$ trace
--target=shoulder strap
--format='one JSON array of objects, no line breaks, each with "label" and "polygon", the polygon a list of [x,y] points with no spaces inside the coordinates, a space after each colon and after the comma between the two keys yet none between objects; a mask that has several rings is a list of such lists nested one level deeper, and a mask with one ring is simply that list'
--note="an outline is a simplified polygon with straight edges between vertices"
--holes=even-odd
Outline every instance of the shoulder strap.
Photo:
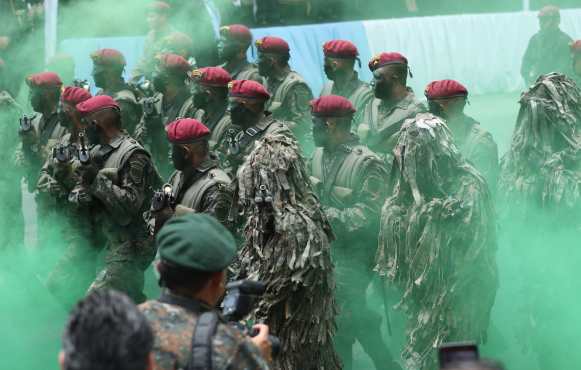
[{"label": "shoulder strap", "polygon": [[313,156],[311,162],[311,176],[321,181],[323,180],[323,173],[322,162],[323,148],[319,147],[318,147],[313,151]]},{"label": "shoulder strap", "polygon": [[125,101],[129,102],[133,104],[137,104],[137,99],[134,92],[128,89],[124,89],[114,93],[112,98],[116,101]]},{"label": "shoulder strap", "polygon": [[187,201],[186,207],[187,206],[195,210],[195,213],[199,211],[200,204],[204,195],[208,189],[217,184],[221,183],[226,185],[230,183],[230,178],[221,170],[217,168],[209,169],[206,175],[194,183],[186,192],[183,197],[182,201]]},{"label": "shoulder strap", "polygon": [[212,361],[212,339],[216,332],[219,320],[218,321],[218,316],[214,311],[209,311],[201,314],[198,319],[192,336],[191,351],[191,356],[186,370],[212,370],[213,366]]},{"label": "shoulder strap", "polygon": [[180,109],[176,118],[183,118],[188,117],[188,112],[189,114],[193,107],[193,99],[194,98],[190,97],[183,103]]},{"label": "shoulder strap", "polygon": [[358,88],[354,90],[350,97],[350,100],[355,107],[356,109],[360,109],[361,101],[367,93],[369,91],[369,87],[365,84],[361,83]]},{"label": "shoulder strap", "polygon": [[320,94],[320,97],[331,95],[333,87],[333,81],[329,81],[325,83],[322,90]]}]

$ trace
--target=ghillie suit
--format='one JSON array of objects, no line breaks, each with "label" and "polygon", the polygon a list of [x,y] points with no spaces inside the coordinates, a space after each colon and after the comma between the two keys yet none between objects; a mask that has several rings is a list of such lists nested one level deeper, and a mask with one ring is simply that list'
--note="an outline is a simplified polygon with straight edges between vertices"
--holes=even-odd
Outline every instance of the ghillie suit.
[{"label": "ghillie suit", "polygon": [[493,205],[486,183],[479,173],[463,159],[454,143],[450,132],[440,119],[428,113],[422,113],[404,123],[394,153],[395,157],[390,175],[394,192],[386,201],[382,209],[378,252],[376,256],[376,271],[383,277],[399,286],[404,294],[399,306],[408,316],[408,341],[402,354],[407,370],[435,369],[435,349],[444,342],[470,340],[483,343],[486,339],[490,313],[495,299],[497,284],[495,219]]},{"label": "ghillie suit", "polygon": [[510,149],[501,161],[501,175],[499,183],[499,194],[504,204],[511,208],[502,213],[510,212],[510,218],[530,222],[530,217],[538,214],[538,209],[558,213],[559,224],[566,218],[580,224],[577,217],[581,208],[581,134],[579,130],[581,126],[581,92],[572,80],[561,74],[552,73],[540,77],[532,87],[524,92],[520,100],[520,109]]},{"label": "ghillie suit", "polygon": [[255,314],[255,319],[264,321],[273,333],[281,338],[282,350],[275,364],[275,368],[287,370],[340,369],[338,357],[334,351],[332,339],[336,329],[333,269],[330,253],[331,230],[318,202],[314,196],[296,140],[290,136],[274,132],[266,135],[255,143],[254,149],[248,156],[238,172],[239,184],[239,198],[247,219],[244,234],[246,241],[239,254],[241,268],[240,277],[260,280],[266,283],[267,289]]}]

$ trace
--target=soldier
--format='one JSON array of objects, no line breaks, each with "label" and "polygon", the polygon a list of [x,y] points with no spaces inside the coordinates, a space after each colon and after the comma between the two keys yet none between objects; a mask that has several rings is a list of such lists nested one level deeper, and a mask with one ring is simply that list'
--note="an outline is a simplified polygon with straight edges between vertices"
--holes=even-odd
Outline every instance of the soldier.
[{"label": "soldier", "polygon": [[247,60],[247,52],[252,42],[252,35],[250,29],[243,25],[235,24],[226,26],[220,28],[220,38],[218,46],[218,54],[219,58],[222,63],[221,67],[228,71],[234,80],[253,80],[260,83],[264,82],[259,74],[257,66]]},{"label": "soldier", "polygon": [[356,109],[354,120],[355,125],[359,124],[366,106],[373,98],[373,93],[369,85],[358,78],[358,73],[354,70],[355,62],[360,62],[358,58],[359,53],[356,46],[349,41],[343,40],[334,40],[326,42],[323,46],[324,60],[324,70],[327,77],[330,81],[325,84],[319,96],[336,95],[349,99]]},{"label": "soldier", "polygon": [[571,37],[565,33],[559,28],[560,22],[560,12],[558,7],[550,5],[544,7],[539,11],[538,15],[540,30],[530,40],[522,61],[521,74],[526,84],[530,85],[541,75],[553,72],[565,73],[569,71],[569,45],[572,41]]},{"label": "soldier", "polygon": [[491,309],[494,303],[497,287],[495,217],[493,203],[485,181],[475,169],[464,160],[443,120],[429,113],[423,113],[404,122],[394,152],[395,157],[390,176],[394,192],[386,201],[381,212],[379,243],[376,259],[376,271],[383,277],[396,284],[404,294],[398,306],[403,309],[408,321],[408,339],[402,355],[407,369],[436,369],[436,348],[446,342],[470,340],[485,343]]},{"label": "soldier", "polygon": [[[160,45],[160,54],[175,54],[180,56],[187,60],[190,65],[195,65],[195,60],[193,57],[193,41],[187,34],[177,31],[166,36],[161,40]],[[152,59],[153,66],[152,73],[155,68],[155,56],[153,56]]]},{"label": "soldier", "polygon": [[[157,266],[160,276],[159,282],[163,289],[160,299],[146,302],[139,306],[149,322],[154,332],[155,340],[153,348],[154,356],[154,368],[158,370],[191,369],[269,369],[268,362],[271,356],[270,343],[268,339],[268,327],[264,325],[255,325],[260,334],[252,338],[247,337],[234,327],[227,324],[221,316],[213,310],[225,292],[226,270],[236,255],[236,245],[229,231],[213,218],[203,214],[190,214],[171,219],[156,237],[160,260]],[[195,332],[197,342],[204,343],[197,348],[207,351],[207,356],[194,357],[191,350]],[[209,327],[205,330],[204,323]]]},{"label": "soldier", "polygon": [[150,149],[155,162],[164,176],[169,175],[170,169],[168,158],[169,152],[169,145],[165,137],[165,126],[178,118],[192,117],[194,112],[193,101],[186,83],[191,66],[183,57],[173,54],[162,54],[157,57],[156,68],[153,75],[153,84],[156,94],[152,97],[143,99],[144,114],[136,132],[136,139],[148,145]]},{"label": "soldier", "polygon": [[238,171],[236,199],[247,222],[244,232],[245,243],[239,253],[240,267],[239,277],[257,279],[264,282],[267,287],[254,318],[264,320],[281,340],[283,350],[277,360],[276,367],[280,369],[339,369],[340,365],[332,343],[335,330],[335,309],[333,271],[329,244],[332,237],[331,229],[311,188],[297,142],[284,123],[279,122],[264,110],[269,95],[263,86],[253,81],[239,80],[233,82],[230,92],[230,109],[233,123],[243,129],[235,139],[234,144],[244,161]]},{"label": "soldier", "polygon": [[343,369],[352,369],[352,345],[356,339],[360,342],[365,352],[371,357],[376,369],[396,369],[400,368],[391,356],[381,335],[378,315],[367,307],[365,293],[371,280],[374,254],[376,250],[380,207],[385,198],[388,175],[381,158],[359,143],[358,138],[350,132],[355,110],[352,103],[344,97],[329,95],[312,101],[313,127],[313,136],[316,147],[309,167],[310,177],[328,219],[337,237],[333,249],[333,260],[338,281],[337,296],[340,312],[338,320],[338,332],[335,338],[336,351],[342,355]]},{"label": "soldier", "polygon": [[297,73],[291,70],[289,65],[290,53],[289,45],[283,39],[276,37],[265,37],[256,41],[258,52],[258,68],[260,75],[264,77],[266,81],[265,86],[272,96],[267,105],[266,110],[272,113],[274,119],[287,121],[302,147],[308,152],[312,149],[312,139],[310,135],[311,121],[310,123],[309,101],[314,97],[305,80]]},{"label": "soldier", "polygon": [[141,107],[138,103],[136,95],[129,85],[125,83],[122,76],[126,63],[124,56],[118,50],[112,49],[100,49],[91,54],[93,65],[92,77],[93,77],[96,87],[101,89],[95,95],[107,95],[113,98],[120,106],[122,119],[124,128],[129,134],[133,136],[137,125],[141,117],[142,112]]},{"label": "soldier", "polygon": [[376,98],[367,105],[363,120],[358,129],[358,134],[363,142],[379,155],[384,156],[388,166],[392,164],[392,151],[398,139],[399,130],[406,119],[414,117],[417,113],[424,112],[427,108],[415,96],[411,88],[406,86],[409,70],[407,58],[396,52],[382,53],[369,61],[369,67],[373,74],[373,84],[374,94]]},{"label": "soldier", "polygon": [[219,67],[207,67],[193,71],[192,75],[193,85],[193,102],[197,110],[194,116],[204,123],[211,131],[211,136],[209,140],[211,150],[216,150],[221,154],[225,154],[227,149],[226,142],[226,138],[234,136],[237,131],[233,126],[231,120],[230,115],[227,110],[228,104],[228,84],[232,80],[227,71]]},{"label": "soldier", "polygon": [[573,71],[571,78],[575,79],[578,88],[581,89],[581,40],[578,40],[571,44],[572,67]]},{"label": "soldier", "polygon": [[168,139],[172,146],[172,161],[176,170],[168,180],[171,187],[170,201],[165,203],[162,209],[154,210],[155,222],[155,230],[159,230],[170,216],[178,212],[176,205],[180,206],[179,213],[185,212],[206,213],[211,215],[225,225],[231,205],[232,195],[229,187],[231,180],[226,173],[219,168],[218,158],[210,152],[209,144],[210,130],[196,119],[184,118],[170,123],[166,129]]},{"label": "soldier", "polygon": [[495,194],[498,173],[499,169],[497,145],[488,131],[484,130],[478,122],[464,113],[464,109],[468,96],[468,90],[460,83],[453,80],[432,81],[426,88],[425,93],[431,113],[445,119],[448,127],[452,132],[456,145],[465,159],[471,162],[487,181],[491,193]]},{"label": "soldier", "polygon": [[159,178],[148,153],[140,144],[125,133],[122,129],[120,106],[110,97],[105,95],[91,98],[77,105],[76,108],[87,123],[86,133],[90,142],[97,144],[90,152],[90,163],[83,166],[75,197],[71,197],[76,203],[90,199],[94,206],[92,214],[95,219],[95,224],[102,226],[103,234],[107,241],[105,260],[105,266],[91,285],[90,290],[97,289],[112,288],[125,292],[136,302],[143,302],[145,297],[142,291],[144,283],[144,272],[153,259],[155,252],[154,248],[148,237],[148,229],[142,214],[149,209],[154,187],[158,186]]}]

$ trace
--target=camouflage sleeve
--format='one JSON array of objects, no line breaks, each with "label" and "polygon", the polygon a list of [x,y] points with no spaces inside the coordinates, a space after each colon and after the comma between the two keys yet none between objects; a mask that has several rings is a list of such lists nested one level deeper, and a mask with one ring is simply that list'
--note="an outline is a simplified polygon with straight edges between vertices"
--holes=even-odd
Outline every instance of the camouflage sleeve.
[{"label": "camouflage sleeve", "polygon": [[289,121],[300,127],[298,129],[294,127],[292,128],[294,132],[302,132],[311,129],[311,124],[310,101],[314,98],[311,91],[306,84],[298,84],[289,91],[286,104],[290,116],[284,118]]},{"label": "camouflage sleeve", "polygon": [[207,190],[204,195],[201,202],[201,212],[209,214],[213,216],[225,226],[227,226],[228,215],[232,204],[232,194],[228,186],[223,184],[217,184]]},{"label": "camouflage sleeve", "polygon": [[470,160],[487,181],[490,190],[493,194],[495,191],[499,169],[499,162],[497,145],[490,134],[488,134],[482,138],[470,157]]},{"label": "camouflage sleeve", "polygon": [[353,123],[352,127],[356,129],[364,119],[366,108],[373,99],[374,95],[373,91],[370,87],[364,95],[363,93],[361,97],[356,103],[356,112],[353,119]]},{"label": "camouflage sleeve", "polygon": [[116,219],[121,225],[128,225],[139,213],[145,200],[146,189],[147,185],[147,176],[151,163],[149,157],[142,153],[135,153],[130,157],[125,166],[118,171],[117,178],[103,170],[100,171],[91,185],[89,190],[93,196],[100,200],[110,215]]},{"label": "camouflage sleeve", "polygon": [[122,123],[123,128],[132,136],[134,135],[137,127],[140,122],[142,114],[141,106],[137,103],[132,101],[126,100],[121,100],[117,102],[120,106]]},{"label": "camouflage sleeve", "polygon": [[248,370],[269,369],[269,365],[263,357],[257,347],[237,329],[224,325],[220,325],[216,334],[213,340],[213,353],[215,360],[213,362],[214,368],[228,369],[233,370]]}]

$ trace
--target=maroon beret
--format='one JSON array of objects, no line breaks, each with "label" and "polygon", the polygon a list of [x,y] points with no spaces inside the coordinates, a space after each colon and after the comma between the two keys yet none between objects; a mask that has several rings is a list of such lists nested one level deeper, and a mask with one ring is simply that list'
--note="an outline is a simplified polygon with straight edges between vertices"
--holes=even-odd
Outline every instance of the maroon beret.
[{"label": "maroon beret", "polygon": [[353,115],[356,111],[352,103],[347,99],[341,96],[333,95],[329,95],[321,97],[310,102],[312,115],[319,117],[344,117]]},{"label": "maroon beret", "polygon": [[263,53],[280,54],[289,54],[290,48],[287,42],[281,38],[277,37],[270,36],[266,36],[256,41],[256,46],[258,50]]},{"label": "maroon beret", "polygon": [[401,54],[397,52],[384,52],[378,55],[377,55],[370,60],[369,65],[369,70],[373,71],[386,65],[393,64],[408,64],[407,58]]},{"label": "maroon beret", "polygon": [[434,81],[428,84],[425,90],[425,95],[429,100],[438,99],[443,99],[463,96],[464,97],[468,95],[468,90],[462,84],[457,81],[453,80],[437,80],[439,81]]},{"label": "maroon beret", "polygon": [[192,78],[198,83],[206,86],[219,87],[227,87],[229,83],[232,79],[229,73],[224,69],[220,67],[206,67],[204,68],[197,69],[192,72]]},{"label": "maroon beret", "polygon": [[355,59],[359,54],[356,46],[352,42],[345,40],[332,40],[327,42],[323,46],[323,51],[325,56],[339,58],[344,58]]},{"label": "maroon beret", "polygon": [[230,89],[229,94],[230,97],[237,97],[250,99],[267,100],[270,98],[270,95],[266,89],[263,85],[257,82],[250,80],[233,80],[228,85]]},{"label": "maroon beret", "polygon": [[575,41],[570,45],[571,53],[577,55],[577,54],[581,54],[581,39],[576,41]]},{"label": "maroon beret", "polygon": [[210,130],[202,123],[196,119],[186,118],[182,118],[172,122],[166,126],[166,132],[168,140],[172,143],[177,144],[189,144],[208,137],[210,134]]},{"label": "maroon beret", "polygon": [[62,86],[62,82],[60,78],[57,73],[51,72],[43,72],[41,73],[33,74],[27,77],[26,81],[29,87],[40,87],[45,88],[47,87],[52,88],[58,88]]},{"label": "maroon beret", "polygon": [[84,89],[79,87],[68,86],[61,92],[61,101],[62,101],[75,106],[80,103],[85,101],[91,98],[92,96],[90,92]]},{"label": "maroon beret", "polygon": [[191,66],[187,60],[183,57],[179,55],[175,54],[165,53],[167,54],[161,54],[157,56],[157,60],[158,66],[162,71],[168,72],[174,74],[187,74],[191,70]]},{"label": "maroon beret", "polygon": [[169,12],[171,8],[171,6],[167,3],[163,1],[154,1],[147,6],[147,9],[151,12],[160,13],[164,14]]},{"label": "maroon beret", "polygon": [[115,49],[103,48],[105,49],[100,49],[96,51],[91,54],[91,58],[95,64],[107,66],[125,66],[126,62],[125,58],[121,52]]},{"label": "maroon beret", "polygon": [[79,113],[84,116],[106,109],[110,108],[115,109],[119,111],[120,109],[119,105],[114,99],[107,95],[98,95],[90,98],[76,105],[76,108]]},{"label": "maroon beret", "polygon": [[224,26],[220,28],[220,32],[221,36],[231,40],[236,41],[240,43],[249,45],[252,41],[252,36],[251,32],[249,28],[243,25],[239,24],[234,24],[232,25]]},{"label": "maroon beret", "polygon": [[560,10],[557,6],[551,5],[547,5],[540,9],[538,16],[539,18],[548,17],[560,17]]}]

